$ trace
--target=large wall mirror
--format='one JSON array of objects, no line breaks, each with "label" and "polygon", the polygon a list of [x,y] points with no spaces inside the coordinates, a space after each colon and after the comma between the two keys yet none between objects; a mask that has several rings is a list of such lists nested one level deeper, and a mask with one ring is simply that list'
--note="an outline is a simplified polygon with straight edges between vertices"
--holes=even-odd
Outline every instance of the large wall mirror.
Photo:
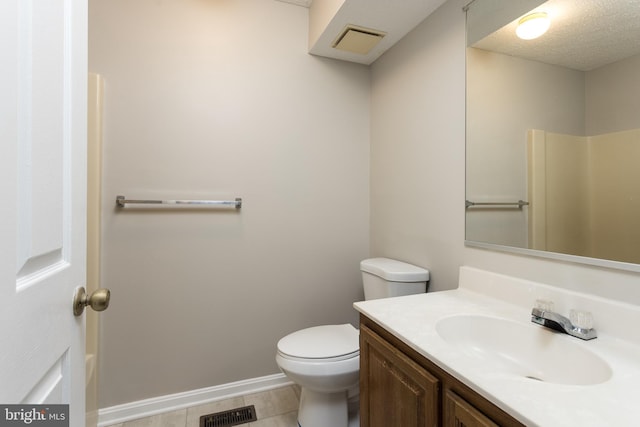
[{"label": "large wall mirror", "polygon": [[[467,7],[467,81],[466,244],[636,271],[640,271],[640,0],[474,0]],[[516,36],[516,27],[532,13],[548,17],[549,29],[538,38],[525,40]]]}]

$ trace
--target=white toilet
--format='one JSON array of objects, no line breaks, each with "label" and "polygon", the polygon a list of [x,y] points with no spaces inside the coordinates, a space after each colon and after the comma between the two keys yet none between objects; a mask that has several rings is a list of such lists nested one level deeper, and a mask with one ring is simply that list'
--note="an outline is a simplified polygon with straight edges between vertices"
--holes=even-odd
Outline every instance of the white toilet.
[{"label": "white toilet", "polygon": [[[289,379],[301,386],[302,391],[298,413],[298,426],[303,427],[346,427],[359,424],[357,420],[357,403],[355,407],[355,414],[349,414],[349,400],[352,404],[357,399],[359,378],[359,331],[350,324],[316,326],[288,334],[277,343],[276,363]],[[362,261],[360,265],[363,281],[365,300],[421,293],[426,292],[426,285],[429,279],[429,271],[413,265],[385,258],[375,258]]]}]

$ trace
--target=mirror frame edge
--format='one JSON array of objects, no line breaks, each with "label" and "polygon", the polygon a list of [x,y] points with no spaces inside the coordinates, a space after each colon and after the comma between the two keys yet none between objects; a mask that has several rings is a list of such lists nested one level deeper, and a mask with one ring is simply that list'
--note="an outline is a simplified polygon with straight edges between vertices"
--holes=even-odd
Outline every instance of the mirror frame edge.
[{"label": "mirror frame edge", "polygon": [[464,240],[465,247],[478,248],[502,252],[548,259],[573,263],[589,265],[595,267],[605,268],[640,273],[640,264],[636,264],[618,261],[574,255],[523,248],[509,246],[468,240]]}]

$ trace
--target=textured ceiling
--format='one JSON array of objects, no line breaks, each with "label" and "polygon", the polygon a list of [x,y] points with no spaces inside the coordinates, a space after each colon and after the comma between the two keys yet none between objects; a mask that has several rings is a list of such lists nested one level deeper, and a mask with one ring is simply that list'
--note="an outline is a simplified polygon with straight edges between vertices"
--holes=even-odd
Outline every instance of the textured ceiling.
[{"label": "textured ceiling", "polygon": [[[585,71],[591,70],[633,55],[640,54],[640,0],[549,0],[533,10],[547,12],[551,19],[551,26],[547,33],[538,39],[527,41],[518,39],[515,35],[517,19],[473,45],[478,48]],[[482,0],[477,0],[471,7],[482,7]]]}]

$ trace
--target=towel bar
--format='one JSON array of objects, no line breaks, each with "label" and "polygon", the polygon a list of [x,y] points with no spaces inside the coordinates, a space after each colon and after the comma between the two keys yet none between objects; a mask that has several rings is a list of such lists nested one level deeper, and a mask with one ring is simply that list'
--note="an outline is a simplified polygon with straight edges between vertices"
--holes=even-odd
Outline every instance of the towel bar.
[{"label": "towel bar", "polygon": [[222,206],[233,206],[239,210],[242,206],[242,199],[237,197],[234,201],[224,200],[219,201],[213,200],[139,200],[127,199],[123,196],[116,196],[116,206],[123,209],[128,204],[141,204],[180,205],[189,205]]},{"label": "towel bar", "polygon": [[495,207],[504,206],[517,206],[519,210],[524,206],[528,206],[530,203],[522,200],[518,200],[517,202],[474,202],[467,200],[465,202],[465,208],[468,208],[476,206],[497,206]]}]

